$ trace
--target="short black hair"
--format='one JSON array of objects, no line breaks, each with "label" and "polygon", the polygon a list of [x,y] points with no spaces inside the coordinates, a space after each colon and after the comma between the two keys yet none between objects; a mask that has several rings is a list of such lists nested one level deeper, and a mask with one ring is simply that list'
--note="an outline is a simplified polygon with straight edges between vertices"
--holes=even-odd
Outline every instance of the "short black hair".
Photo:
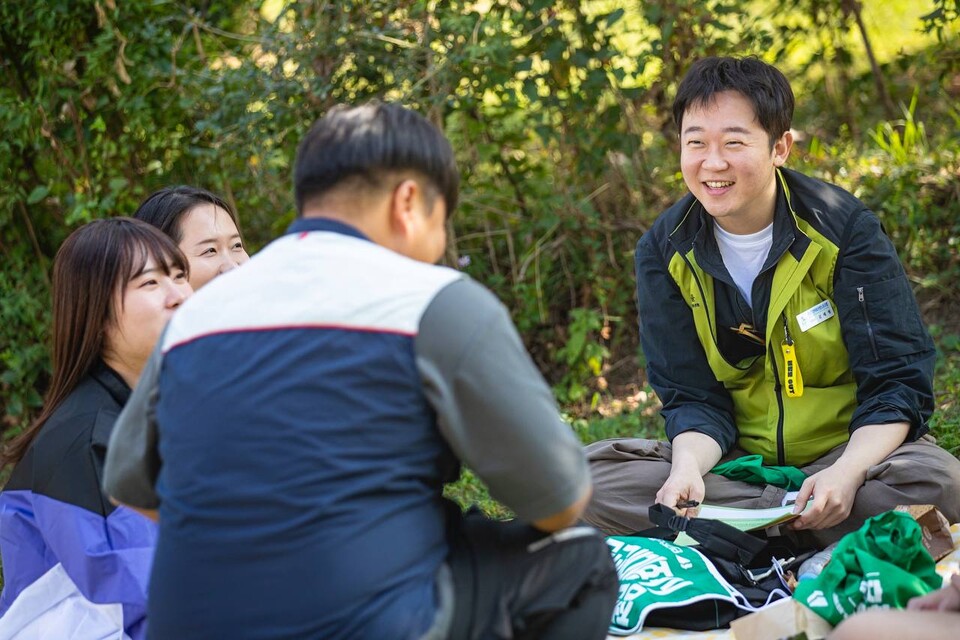
[{"label": "short black hair", "polygon": [[752,103],[757,118],[769,137],[772,146],[781,135],[790,129],[795,103],[794,95],[787,79],[779,70],[755,57],[709,57],[699,60],[692,65],[679,85],[673,105],[673,115],[678,131],[682,131],[682,119],[688,108],[702,106],[711,102],[718,93],[726,91],[737,91]]},{"label": "short black hair", "polygon": [[225,210],[239,230],[239,224],[233,210],[223,199],[209,191],[198,187],[183,185],[177,185],[163,188],[152,193],[142,202],[132,217],[144,221],[157,228],[178,243],[182,240],[181,220],[184,214],[198,205],[211,204]]},{"label": "short black hair", "polygon": [[305,204],[352,180],[358,179],[376,188],[386,186],[381,182],[387,173],[411,171],[422,176],[444,198],[448,217],[452,215],[458,200],[459,176],[451,145],[440,130],[418,113],[397,104],[372,102],[359,106],[337,105],[313,125],[298,147],[294,173],[295,196],[298,213],[302,215]]}]

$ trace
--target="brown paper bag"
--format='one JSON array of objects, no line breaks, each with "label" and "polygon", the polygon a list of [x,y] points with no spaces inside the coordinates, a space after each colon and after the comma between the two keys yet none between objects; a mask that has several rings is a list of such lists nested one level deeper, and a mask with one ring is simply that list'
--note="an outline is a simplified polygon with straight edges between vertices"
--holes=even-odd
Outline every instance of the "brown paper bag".
[{"label": "brown paper bag", "polygon": [[922,532],[922,544],[936,561],[950,554],[954,549],[948,521],[934,505],[902,505],[895,508],[899,511],[903,511],[908,513],[920,524]]}]

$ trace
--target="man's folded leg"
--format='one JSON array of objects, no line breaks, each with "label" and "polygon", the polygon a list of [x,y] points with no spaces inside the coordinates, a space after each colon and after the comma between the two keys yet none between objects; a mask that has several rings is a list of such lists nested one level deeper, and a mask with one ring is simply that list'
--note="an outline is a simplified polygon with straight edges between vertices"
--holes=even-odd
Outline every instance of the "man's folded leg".
[{"label": "man's folded leg", "polygon": [[[937,445],[935,439],[929,436],[924,436],[915,441],[903,444],[881,462],[868,469],[865,483],[857,492],[850,515],[845,521],[831,528],[812,532],[821,547],[841,539],[845,534],[858,529],[866,519],[892,509],[899,505],[922,504],[931,504],[937,507],[951,523],[960,522],[960,460]],[[845,445],[841,445],[811,464],[802,468],[804,472],[811,475],[834,463],[844,451]]]},{"label": "man's folded leg", "polygon": [[454,596],[454,613],[450,638],[469,640],[501,638],[600,640],[606,637],[618,589],[618,580],[607,545],[600,533],[589,527],[573,527],[548,534],[518,521],[500,522],[487,519],[478,513],[471,513],[464,518],[458,532],[452,534],[451,551],[448,561],[453,576]]}]

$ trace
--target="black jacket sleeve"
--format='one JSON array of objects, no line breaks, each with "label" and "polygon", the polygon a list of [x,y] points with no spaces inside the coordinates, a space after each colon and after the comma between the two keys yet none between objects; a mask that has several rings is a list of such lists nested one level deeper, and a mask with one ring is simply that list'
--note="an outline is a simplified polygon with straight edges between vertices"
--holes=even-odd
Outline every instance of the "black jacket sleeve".
[{"label": "black jacket sleeve", "polygon": [[935,350],[931,339],[921,319],[917,303],[902,265],[892,243],[882,230],[879,220],[872,212],[865,210],[852,218],[841,245],[841,252],[835,272],[834,295],[844,339],[857,385],[858,406],[851,420],[850,432],[864,425],[908,422],[911,426],[907,441],[915,440],[927,431],[926,423],[933,411],[934,400],[932,384]]},{"label": "black jacket sleeve", "polygon": [[677,285],[668,272],[666,260],[657,245],[653,232],[648,232],[638,243],[635,255],[635,268],[640,338],[647,365],[648,380],[662,402],[667,436],[671,441],[680,433],[693,430],[713,437],[725,455],[736,441],[737,433],[733,417],[732,401],[728,393],[712,372],[697,334],[692,314]]}]

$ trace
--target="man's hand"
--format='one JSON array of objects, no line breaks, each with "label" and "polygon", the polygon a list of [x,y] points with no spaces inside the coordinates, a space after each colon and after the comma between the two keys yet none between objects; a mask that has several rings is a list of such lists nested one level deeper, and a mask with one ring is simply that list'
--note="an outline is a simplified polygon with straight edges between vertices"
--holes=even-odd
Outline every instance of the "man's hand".
[{"label": "man's hand", "polygon": [[703,479],[696,469],[678,469],[674,465],[668,478],[656,495],[656,502],[672,508],[682,515],[687,516],[694,515],[695,509],[677,508],[677,504],[684,501],[691,501],[702,502],[705,496],[705,489]]},{"label": "man's hand", "polygon": [[[705,496],[703,477],[719,460],[722,454],[719,444],[712,438],[699,432],[687,431],[676,436],[672,443],[672,456],[671,471],[666,481],[656,495],[655,501],[677,510],[677,503],[683,501],[693,501],[702,502]],[[681,515],[694,515],[694,509],[678,509]]]},{"label": "man's hand", "polygon": [[902,444],[909,430],[909,424],[904,422],[861,426],[853,432],[843,453],[834,464],[808,478],[802,485],[797,498],[794,513],[802,511],[810,497],[814,498],[813,505],[790,525],[795,529],[824,529],[838,524],[849,517],[857,491],[865,482],[867,470],[882,461]]},{"label": "man's hand", "polygon": [[857,492],[865,478],[865,473],[843,468],[839,460],[831,466],[807,478],[801,487],[796,502],[795,513],[803,509],[812,495],[814,499],[812,506],[792,523],[793,529],[822,529],[837,525],[849,516]]},{"label": "man's hand", "polygon": [[574,503],[562,511],[542,519],[533,521],[533,526],[542,531],[550,533],[572,526],[576,524],[586,507],[592,495],[592,484],[586,488],[586,489]]}]

